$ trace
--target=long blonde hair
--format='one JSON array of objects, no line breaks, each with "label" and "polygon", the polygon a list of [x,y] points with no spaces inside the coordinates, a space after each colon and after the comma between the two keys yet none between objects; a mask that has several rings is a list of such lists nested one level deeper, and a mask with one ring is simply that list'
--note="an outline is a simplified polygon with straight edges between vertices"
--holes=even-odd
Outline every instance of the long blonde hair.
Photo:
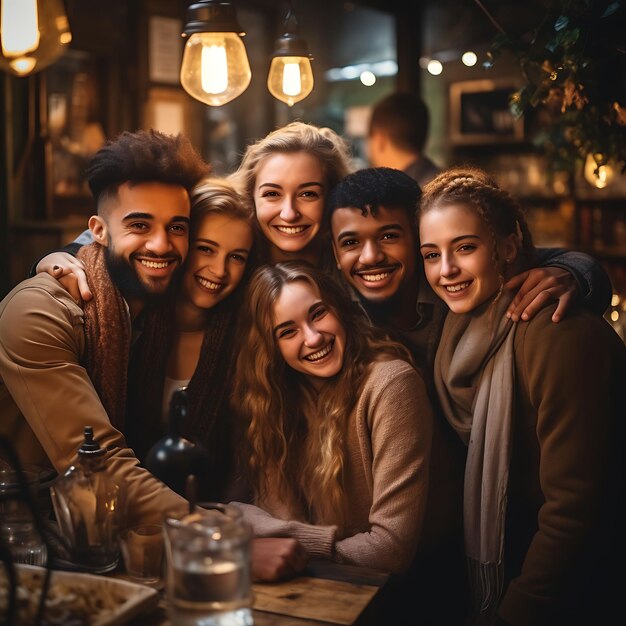
[{"label": "long blonde hair", "polygon": [[[361,310],[331,277],[304,262],[286,262],[258,268],[251,279],[242,312],[240,334],[243,344],[239,352],[234,395],[246,426],[250,477],[258,495],[262,500],[275,488],[280,499],[298,510],[303,508],[314,523],[333,523],[342,528],[346,515],[342,476],[349,416],[360,393],[370,366],[376,360],[397,358],[412,362],[408,350],[371,325]],[[319,392],[314,391],[305,377],[288,366],[279,351],[274,335],[274,306],[285,285],[301,280],[315,287],[327,307],[336,315],[346,331],[346,343],[342,368],[336,376],[325,380]]]},{"label": "long blonde hair", "polygon": [[229,177],[239,190],[251,200],[254,196],[254,188],[258,171],[266,158],[278,153],[290,153],[305,152],[318,158],[322,165],[326,184],[325,191],[326,193],[345,176],[352,171],[350,148],[346,141],[330,128],[320,127],[299,121],[294,121],[271,132],[263,138],[248,146],[245,152],[240,165]]}]

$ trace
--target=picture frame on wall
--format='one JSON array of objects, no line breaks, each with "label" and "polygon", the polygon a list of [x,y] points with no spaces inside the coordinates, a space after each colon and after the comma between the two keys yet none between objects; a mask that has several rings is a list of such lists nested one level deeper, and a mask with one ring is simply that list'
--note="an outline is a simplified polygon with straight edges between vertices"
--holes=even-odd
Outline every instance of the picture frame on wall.
[{"label": "picture frame on wall", "polygon": [[455,145],[473,145],[523,142],[525,136],[523,119],[515,117],[510,111],[509,98],[520,86],[514,79],[483,79],[451,83],[449,88],[450,106],[450,140]]},{"label": "picture frame on wall", "polygon": [[92,214],[93,200],[84,176],[84,170],[91,156],[103,146],[107,138],[106,115],[104,104],[102,78],[105,73],[98,59],[86,52],[71,50],[45,72],[45,90],[47,133],[45,154],[47,195],[46,210],[48,218],[65,218]]},{"label": "picture frame on wall", "polygon": [[148,91],[144,112],[143,124],[144,128],[151,128],[167,134],[176,134],[181,133],[186,135],[190,134],[191,101],[188,95],[181,89],[162,87],[151,87]]}]

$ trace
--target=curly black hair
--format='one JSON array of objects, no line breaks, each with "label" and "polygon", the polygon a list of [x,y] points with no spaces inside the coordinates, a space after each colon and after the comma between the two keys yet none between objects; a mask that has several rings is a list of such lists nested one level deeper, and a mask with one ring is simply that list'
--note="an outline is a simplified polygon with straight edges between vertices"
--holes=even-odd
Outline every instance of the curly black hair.
[{"label": "curly black hair", "polygon": [[97,206],[105,199],[117,193],[118,188],[125,183],[134,183],[157,182],[182,186],[190,192],[197,183],[210,172],[210,166],[206,163],[195,149],[188,138],[182,135],[168,135],[152,129],[133,132],[125,131],[114,140],[109,140],[90,160],[85,172],[85,176]]},{"label": "curly black hair", "polygon": [[415,180],[405,173],[399,170],[387,167],[361,169],[348,175],[332,189],[329,195],[326,208],[326,214],[329,219],[333,212],[339,208],[353,208],[360,209],[365,217],[368,213],[375,215],[378,207],[383,206],[387,208],[400,208],[405,210],[413,223],[416,218],[416,213],[421,195],[421,189]]}]

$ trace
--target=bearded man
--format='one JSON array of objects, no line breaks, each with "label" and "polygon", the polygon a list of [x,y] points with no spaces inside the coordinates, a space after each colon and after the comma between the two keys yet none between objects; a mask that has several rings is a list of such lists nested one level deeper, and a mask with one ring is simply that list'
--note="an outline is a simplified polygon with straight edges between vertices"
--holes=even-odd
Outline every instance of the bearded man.
[{"label": "bearded man", "polygon": [[125,442],[123,434],[128,356],[133,336],[133,321],[151,300],[165,297],[187,254],[191,190],[210,169],[184,136],[169,136],[155,131],[123,132],[116,140],[107,142],[91,159],[86,175],[98,212],[88,220],[95,242],[80,251],[93,298],[89,302],[77,301],[53,278],[45,272],[19,283],[0,303],[0,434],[12,443],[22,464],[32,464],[62,472],[75,460],[86,426],[93,426],[95,438],[106,451],[106,462],[116,481],[126,489],[128,523],[160,520],[164,508],[183,507],[186,502],[143,468]]}]

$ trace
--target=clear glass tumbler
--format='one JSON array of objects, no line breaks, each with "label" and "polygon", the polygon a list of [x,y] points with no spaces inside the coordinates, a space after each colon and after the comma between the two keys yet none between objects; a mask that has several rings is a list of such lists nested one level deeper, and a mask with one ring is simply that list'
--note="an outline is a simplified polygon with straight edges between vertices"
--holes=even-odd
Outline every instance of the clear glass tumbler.
[{"label": "clear glass tumbler", "polygon": [[182,516],[166,514],[164,519],[166,558],[166,589],[171,623],[177,626],[248,626],[252,625],[252,592],[250,566],[250,551],[251,529],[242,518],[241,511],[235,506],[217,503],[204,503],[197,506],[193,512]]},{"label": "clear glass tumbler", "polygon": [[[36,528],[31,510],[20,494],[20,487],[16,470],[10,469],[0,469],[0,530],[3,540],[8,546],[14,562],[42,566],[46,564],[47,558],[47,549]],[[34,470],[23,470],[22,474],[31,493],[32,499],[36,507],[38,502],[39,474]]]}]

